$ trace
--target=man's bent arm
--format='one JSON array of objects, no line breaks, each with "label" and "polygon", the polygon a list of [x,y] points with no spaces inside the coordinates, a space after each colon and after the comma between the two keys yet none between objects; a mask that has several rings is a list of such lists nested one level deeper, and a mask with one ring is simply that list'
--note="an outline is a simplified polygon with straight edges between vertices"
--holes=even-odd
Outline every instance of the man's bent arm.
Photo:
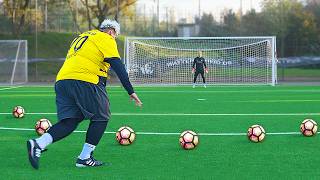
[{"label": "man's bent arm", "polygon": [[127,73],[123,64],[120,59],[121,58],[106,58],[104,61],[110,64],[112,68],[115,72],[120,80],[124,88],[125,88],[129,95],[133,94],[134,92],[133,88],[130,81]]}]

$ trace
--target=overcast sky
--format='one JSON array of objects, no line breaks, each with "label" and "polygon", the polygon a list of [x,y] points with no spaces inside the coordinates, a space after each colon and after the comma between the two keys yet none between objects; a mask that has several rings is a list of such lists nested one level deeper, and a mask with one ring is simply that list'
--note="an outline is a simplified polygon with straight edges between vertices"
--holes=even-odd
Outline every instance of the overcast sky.
[{"label": "overcast sky", "polygon": [[[206,13],[212,13],[217,20],[219,20],[221,14],[224,10],[228,9],[232,9],[236,12],[238,12],[240,8],[240,4],[241,0],[159,0],[160,12],[160,18],[164,20],[166,8],[170,9],[170,8],[175,10],[176,19],[192,17],[199,14],[199,1],[200,3],[201,14],[205,12]],[[144,6],[145,4],[147,14],[151,14],[153,10],[156,14],[157,0],[138,0],[138,7],[140,11],[144,11]],[[242,0],[242,9],[244,13],[252,8],[256,9],[256,11],[261,11],[260,5],[263,0]]]}]

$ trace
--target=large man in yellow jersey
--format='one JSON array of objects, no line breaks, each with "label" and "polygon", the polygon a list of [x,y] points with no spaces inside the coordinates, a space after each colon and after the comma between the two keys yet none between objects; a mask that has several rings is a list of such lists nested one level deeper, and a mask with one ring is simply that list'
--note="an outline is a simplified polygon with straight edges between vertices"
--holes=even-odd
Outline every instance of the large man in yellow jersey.
[{"label": "large man in yellow jersey", "polygon": [[27,146],[30,164],[37,170],[39,166],[39,159],[42,151],[50,144],[62,139],[70,134],[75,130],[79,123],[85,119],[89,119],[90,121],[82,151],[76,161],[76,167],[99,166],[103,165],[102,161],[97,161],[92,154],[95,148],[98,144],[106,128],[110,115],[109,102],[105,88],[108,71],[110,67],[114,70],[131,99],[133,99],[138,107],[143,105],[134,91],[124,67],[120,59],[115,38],[120,32],[120,26],[116,21],[110,20],[106,20],[102,22],[99,30],[92,30],[83,33],[73,40],[71,44],[65,61],[57,76],[55,85],[56,97],[57,113],[59,121],[49,129],[47,133],[38,138],[27,141]]}]

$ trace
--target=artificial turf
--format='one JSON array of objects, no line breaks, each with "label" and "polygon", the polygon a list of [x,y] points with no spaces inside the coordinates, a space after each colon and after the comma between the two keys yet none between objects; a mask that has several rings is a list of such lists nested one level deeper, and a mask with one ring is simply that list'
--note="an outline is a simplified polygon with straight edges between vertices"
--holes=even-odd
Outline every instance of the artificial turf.
[{"label": "artificial turf", "polygon": [[[2,155],[2,161],[0,165],[0,175],[9,179],[124,179],[318,179],[320,175],[320,147],[319,136],[306,138],[298,134],[301,121],[306,118],[311,118],[320,123],[320,86],[255,86],[251,87],[241,86],[210,86],[206,88],[200,87],[179,86],[181,87],[137,87],[136,91],[143,103],[143,108],[135,107],[133,103],[129,101],[126,92],[120,87],[107,87],[111,105],[112,116],[107,128],[107,132],[113,132],[123,125],[128,125],[138,132],[136,140],[132,145],[124,147],[117,144],[114,133],[106,133],[97,147],[95,153],[97,159],[107,162],[112,165],[95,168],[88,168],[80,169],[75,167],[75,160],[82,148],[86,133],[75,132],[63,140],[49,146],[47,151],[42,154],[39,170],[33,170],[27,159],[26,140],[37,137],[34,131],[24,130],[20,128],[32,129],[39,118],[49,118],[52,123],[56,122],[55,96],[53,87],[24,87],[14,88],[0,87],[0,151]],[[186,129],[190,129],[200,134],[200,143],[196,149],[187,151],[181,148],[178,141],[179,133]],[[268,134],[262,143],[250,143],[244,134],[249,126],[255,124],[261,124]],[[26,111],[25,117],[17,120],[10,115],[12,108],[17,105],[22,105]],[[89,121],[84,121],[76,130],[86,130]],[[14,130],[6,130],[2,128],[18,128]],[[147,132],[152,133],[148,135],[142,134]]]}]

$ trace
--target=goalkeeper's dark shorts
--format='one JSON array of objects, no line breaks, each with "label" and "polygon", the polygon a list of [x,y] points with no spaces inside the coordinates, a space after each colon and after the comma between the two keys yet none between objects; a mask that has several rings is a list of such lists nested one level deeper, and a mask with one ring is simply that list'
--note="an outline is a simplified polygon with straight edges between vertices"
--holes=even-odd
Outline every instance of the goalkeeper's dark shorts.
[{"label": "goalkeeper's dark shorts", "polygon": [[111,115],[109,99],[108,98],[105,87],[106,79],[100,77],[98,85],[78,80],[60,80],[55,83],[56,100],[57,112],[58,119],[60,120],[68,118],[87,119],[94,121],[108,121]]}]

